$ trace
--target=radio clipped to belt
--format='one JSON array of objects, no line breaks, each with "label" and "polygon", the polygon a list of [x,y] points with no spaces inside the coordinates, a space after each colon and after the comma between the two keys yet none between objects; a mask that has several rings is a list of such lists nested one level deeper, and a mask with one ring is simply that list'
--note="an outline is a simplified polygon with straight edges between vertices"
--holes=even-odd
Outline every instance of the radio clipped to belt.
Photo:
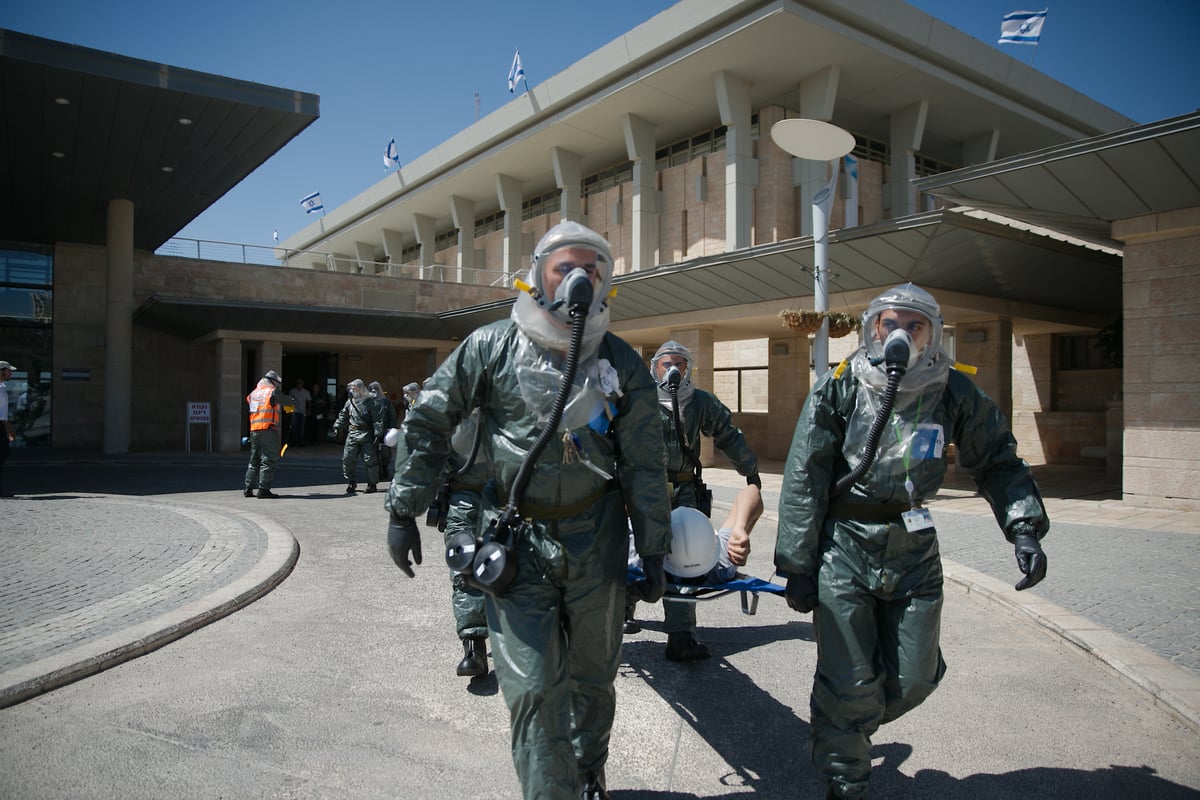
[{"label": "radio clipped to belt", "polygon": [[482,414],[479,408],[472,410],[469,419],[474,425],[474,431],[470,453],[466,461],[462,467],[449,475],[439,488],[434,500],[427,511],[426,520],[426,525],[435,527],[440,531],[444,533],[447,519],[451,493],[454,481],[465,475],[473,466],[477,458],[482,439]]}]

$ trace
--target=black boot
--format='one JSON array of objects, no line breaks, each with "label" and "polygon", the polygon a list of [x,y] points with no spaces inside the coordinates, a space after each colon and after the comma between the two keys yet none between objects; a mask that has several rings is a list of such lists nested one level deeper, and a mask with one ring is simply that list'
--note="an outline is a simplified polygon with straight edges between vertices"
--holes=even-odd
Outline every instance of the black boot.
[{"label": "black boot", "polygon": [[378,491],[376,483],[369,483],[364,493],[374,493]]},{"label": "black boot", "polygon": [[257,492],[256,498],[261,499],[276,499],[280,497],[280,495],[274,493],[269,489],[260,488]]},{"label": "black boot", "polygon": [[464,657],[457,666],[456,673],[459,676],[479,677],[487,675],[489,671],[487,662],[486,639],[482,637],[470,637],[462,640],[464,652]]},{"label": "black boot", "polygon": [[708,646],[698,641],[691,632],[669,632],[666,650],[666,659],[671,661],[684,662],[708,659],[712,655]]},{"label": "black boot", "polygon": [[623,634],[629,635],[639,633],[642,629],[634,618],[632,608],[627,607],[625,613],[623,625]]},{"label": "black boot", "polygon": [[352,482],[348,484],[348,485],[345,491],[346,494],[355,494],[357,490],[357,484]]},{"label": "black boot", "polygon": [[606,790],[604,773],[602,769],[599,771],[590,771],[585,774],[583,788],[581,794],[581,800],[610,800],[610,795]]}]

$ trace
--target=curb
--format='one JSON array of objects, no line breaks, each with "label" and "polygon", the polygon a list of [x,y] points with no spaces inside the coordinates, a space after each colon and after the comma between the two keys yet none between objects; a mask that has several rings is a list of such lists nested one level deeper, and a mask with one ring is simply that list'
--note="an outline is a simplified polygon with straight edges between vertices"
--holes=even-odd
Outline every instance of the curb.
[{"label": "curb", "polygon": [[[146,622],[81,645],[69,651],[16,668],[3,675],[4,683],[0,687],[0,708],[11,706],[150,652],[243,608],[271,591],[289,575],[299,557],[299,544],[289,530],[271,520],[251,512],[226,512],[249,521],[267,533],[267,546],[259,560],[248,572],[224,587]],[[182,505],[177,503],[160,503],[166,507]]]},{"label": "curb", "polygon": [[1167,710],[1183,724],[1200,734],[1200,677],[1097,623],[1064,609],[1037,595],[1018,593],[1009,584],[942,557],[944,577],[968,594],[976,595],[1021,617],[1028,619],[1062,640],[1077,647],[1147,693],[1153,704]]}]

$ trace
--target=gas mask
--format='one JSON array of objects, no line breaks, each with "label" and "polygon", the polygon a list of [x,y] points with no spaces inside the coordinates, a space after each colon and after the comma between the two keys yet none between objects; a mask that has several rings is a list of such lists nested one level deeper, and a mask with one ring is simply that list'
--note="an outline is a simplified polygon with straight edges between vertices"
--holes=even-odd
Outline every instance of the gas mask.
[{"label": "gas mask", "polygon": [[[570,308],[575,303],[586,302],[588,310],[580,357],[593,352],[608,329],[609,321],[608,301],[611,294],[614,266],[610,248],[606,240],[596,232],[576,222],[563,222],[552,227],[542,238],[535,249],[532,265],[525,281],[517,280],[517,287],[522,290],[514,304],[512,318],[527,337],[544,348],[562,351],[569,345],[571,324]],[[552,254],[565,248],[572,251],[570,258],[548,267]],[[551,293],[547,279],[547,270],[557,271],[562,279]],[[599,277],[593,286],[593,276]],[[593,289],[589,297],[586,288]]]},{"label": "gas mask", "polygon": [[[695,387],[692,382],[692,371],[693,359],[689,349],[683,345],[673,340],[668,340],[656,351],[651,361],[651,372],[658,389],[659,402],[667,408],[671,408],[671,386],[674,382],[680,408],[684,407],[694,394]],[[676,368],[669,369],[659,378],[659,361],[670,355],[681,357],[686,361],[686,367],[682,372]]]}]

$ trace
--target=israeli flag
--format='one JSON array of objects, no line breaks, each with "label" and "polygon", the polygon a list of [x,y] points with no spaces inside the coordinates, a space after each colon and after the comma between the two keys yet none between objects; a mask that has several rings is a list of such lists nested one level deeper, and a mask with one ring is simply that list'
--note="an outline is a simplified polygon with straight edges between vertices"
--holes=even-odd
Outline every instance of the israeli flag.
[{"label": "israeli flag", "polygon": [[399,166],[398,154],[394,138],[392,138],[385,149],[385,153],[383,157],[385,169],[389,169]]},{"label": "israeli flag", "polygon": [[508,88],[511,94],[515,91],[516,84],[520,81],[525,81],[526,85],[526,89],[528,89],[528,83],[526,79],[518,49],[515,53],[508,77]]},{"label": "israeli flag", "polygon": [[319,192],[314,192],[301,200],[300,204],[305,211],[309,214],[319,211],[323,211],[323,206]]},{"label": "israeli flag", "polygon": [[279,243],[279,236],[277,228],[273,230],[273,239],[275,243]]},{"label": "israeli flag", "polygon": [[999,43],[1029,44],[1037,46],[1048,9],[1039,12],[1019,11],[1008,13],[1003,19]]}]

